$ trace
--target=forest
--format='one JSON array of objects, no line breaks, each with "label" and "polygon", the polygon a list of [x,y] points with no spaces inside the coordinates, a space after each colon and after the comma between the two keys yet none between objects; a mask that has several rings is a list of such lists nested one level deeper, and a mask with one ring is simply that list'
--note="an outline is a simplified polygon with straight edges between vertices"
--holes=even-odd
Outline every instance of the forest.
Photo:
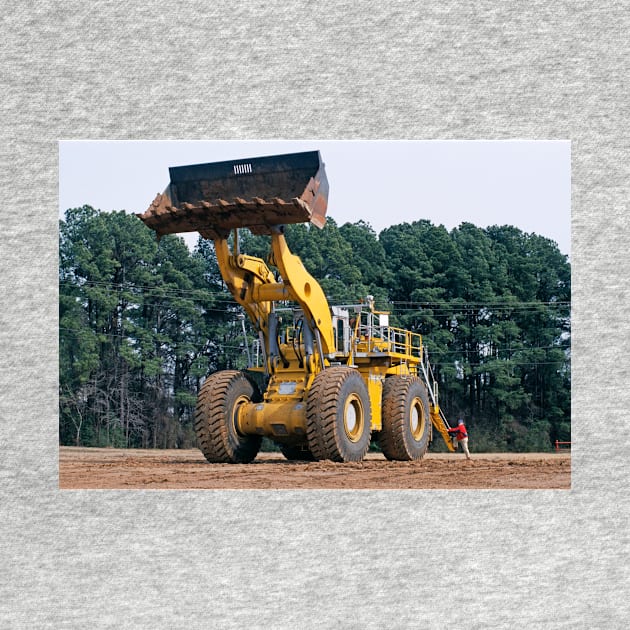
[{"label": "forest", "polygon": [[[450,230],[425,220],[391,226],[377,234],[367,222],[339,225],[330,216],[322,230],[303,224],[287,226],[287,242],[324,289],[330,304],[354,304],[372,294],[378,309],[391,312],[390,323],[422,334],[440,389],[440,404],[452,424],[461,416],[469,428],[471,449],[478,451],[550,451],[555,440],[570,441],[571,391],[570,356],[570,262],[553,241],[508,225],[480,228],[468,222]],[[59,226],[59,444],[140,448],[194,448],[196,440],[192,422],[197,393],[206,375],[221,369],[246,367],[254,332],[221,280],[211,241],[200,238],[192,252],[181,237],[167,235],[160,240],[134,215],[85,207],[68,209]],[[242,230],[240,248],[246,253],[267,259],[269,238]],[[432,448],[441,449],[436,439]]]}]

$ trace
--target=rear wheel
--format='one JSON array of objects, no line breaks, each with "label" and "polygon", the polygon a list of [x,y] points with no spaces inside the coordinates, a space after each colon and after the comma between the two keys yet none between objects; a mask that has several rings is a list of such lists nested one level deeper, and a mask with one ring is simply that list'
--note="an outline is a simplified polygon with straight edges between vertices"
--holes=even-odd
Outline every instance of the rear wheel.
[{"label": "rear wheel", "polygon": [[199,448],[210,463],[248,463],[254,460],[259,450],[262,440],[261,436],[241,435],[237,430],[236,419],[239,406],[250,402],[254,395],[254,387],[240,371],[228,370],[212,374],[205,381],[199,394],[195,414],[195,427]]},{"label": "rear wheel", "polygon": [[379,438],[381,448],[388,460],[407,461],[421,459],[427,451],[430,438],[430,414],[428,398],[425,386],[419,378],[408,376],[392,376],[385,379],[383,388],[382,407],[383,411],[382,428]]},{"label": "rear wheel", "polygon": [[306,415],[308,444],[311,452],[316,459],[328,459],[340,462],[362,461],[369,447],[371,431],[371,410],[367,388],[361,376],[355,369],[346,367],[333,367],[325,370],[317,375],[308,394]]}]

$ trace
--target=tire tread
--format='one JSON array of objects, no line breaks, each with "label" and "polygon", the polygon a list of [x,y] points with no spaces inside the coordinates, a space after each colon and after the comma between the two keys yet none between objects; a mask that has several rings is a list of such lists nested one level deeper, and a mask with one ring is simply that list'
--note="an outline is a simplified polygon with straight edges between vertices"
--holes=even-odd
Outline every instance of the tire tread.
[{"label": "tire tread", "polygon": [[[352,368],[340,366],[328,368],[317,375],[309,392],[307,399],[306,417],[307,421],[307,435],[309,447],[314,457],[319,460],[327,459],[338,462],[355,461],[361,461],[367,452],[370,442],[369,437],[371,418],[367,390],[358,371]],[[361,390],[365,389],[365,396],[367,403],[364,408],[366,428],[368,439],[357,450],[349,447],[347,437],[339,425],[338,416],[341,390],[348,379],[357,379],[361,382],[356,384]]]},{"label": "tire tread", "polygon": [[242,372],[235,370],[224,370],[210,375],[203,384],[199,394],[196,408],[194,425],[199,447],[208,461],[212,463],[248,463],[254,460],[261,445],[261,438],[257,436],[240,436],[235,440],[231,439],[227,416],[228,411],[226,407],[231,390],[236,387],[243,387],[242,380],[246,381],[253,392],[253,388]]},{"label": "tire tread", "polygon": [[418,383],[421,385],[423,393],[422,397],[425,415],[425,422],[430,423],[427,394],[424,385],[418,377],[412,376],[390,376],[384,381],[382,400],[383,425],[379,438],[380,447],[387,459],[397,461],[407,461],[421,459],[424,455],[428,447],[428,435],[418,451],[407,441],[407,405],[410,389]]}]

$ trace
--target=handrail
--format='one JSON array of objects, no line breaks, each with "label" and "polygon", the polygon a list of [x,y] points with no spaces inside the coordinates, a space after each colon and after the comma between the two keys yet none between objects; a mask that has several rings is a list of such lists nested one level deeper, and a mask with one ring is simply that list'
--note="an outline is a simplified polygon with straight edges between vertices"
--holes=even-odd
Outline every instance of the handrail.
[{"label": "handrail", "polygon": [[376,345],[380,346],[384,343],[386,344],[389,352],[419,359],[421,359],[423,347],[422,342],[422,336],[418,333],[414,333],[407,330],[389,326],[381,326],[361,323],[358,329],[359,336],[363,336],[368,343],[369,352],[373,350]]}]

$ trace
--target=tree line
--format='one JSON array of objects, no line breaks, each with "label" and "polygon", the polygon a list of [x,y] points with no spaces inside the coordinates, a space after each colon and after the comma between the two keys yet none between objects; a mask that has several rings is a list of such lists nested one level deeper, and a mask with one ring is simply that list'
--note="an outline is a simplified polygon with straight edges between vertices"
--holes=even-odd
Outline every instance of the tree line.
[{"label": "tree line", "polygon": [[[422,334],[439,387],[441,405],[448,419],[465,418],[476,450],[549,450],[554,440],[570,441],[570,264],[552,240],[505,225],[483,229],[466,222],[451,231],[425,220],[392,226],[378,234],[364,221],[340,226],[330,217],[322,231],[305,224],[287,226],[287,242],[323,288],[331,304],[354,304],[369,294],[374,296],[377,308],[391,312],[390,323]],[[59,370],[60,444],[152,448],[190,448],[196,446],[192,420],[198,390],[205,376],[216,370],[245,367],[253,330],[243,334],[242,312],[224,286],[216,262],[212,242],[200,238],[192,252],[178,236],[164,236],[158,244],[154,234],[138,218],[123,211],[107,213],[86,206],[67,210],[59,230]],[[247,253],[267,258],[269,239],[242,231],[240,248]]]}]

